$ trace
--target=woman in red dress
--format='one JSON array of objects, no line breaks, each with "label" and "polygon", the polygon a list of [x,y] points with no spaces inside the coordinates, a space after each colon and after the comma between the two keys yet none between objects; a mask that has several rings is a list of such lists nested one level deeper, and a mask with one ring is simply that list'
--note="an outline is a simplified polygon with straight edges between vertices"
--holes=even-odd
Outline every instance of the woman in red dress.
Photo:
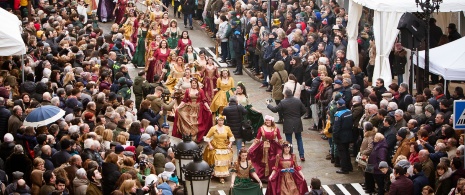
[{"label": "woman in red dress", "polygon": [[290,152],[292,148],[292,144],[285,142],[283,145],[283,153],[276,156],[276,162],[272,172],[270,176],[267,188],[266,195],[302,195],[308,192],[308,188],[302,170],[301,172],[302,167],[298,166],[296,156]]},{"label": "woman in red dress", "polygon": [[182,34],[181,38],[178,41],[177,49],[178,53],[179,56],[183,56],[183,55],[185,52],[185,48],[190,45],[192,45],[192,43],[189,37],[188,32],[189,31],[183,31]]},{"label": "woman in red dress", "polygon": [[189,135],[193,137],[197,143],[201,142],[203,138],[206,134],[213,124],[211,112],[203,90],[199,88],[199,83],[196,78],[192,78],[190,82],[191,82],[191,88],[185,91],[184,98],[181,103],[176,110],[174,123],[172,133],[174,137],[182,138],[182,135]]},{"label": "woman in red dress", "polygon": [[272,171],[272,167],[275,166],[276,158],[277,155],[282,153],[282,146],[279,144],[283,142],[280,132],[279,128],[275,125],[274,118],[266,114],[265,119],[265,123],[258,130],[257,136],[253,143],[250,147],[249,152],[253,165],[256,170],[257,174],[262,181],[267,181],[269,176]]},{"label": "woman in red dress", "polygon": [[[203,88],[205,92],[206,97],[209,104],[211,104],[213,98],[215,94],[214,89],[218,88],[217,87],[217,80],[219,77],[218,69],[216,65],[214,63],[212,58],[208,58],[206,65],[204,65],[202,73],[203,80],[202,82],[204,86]],[[204,52],[203,50],[199,52],[199,57],[201,58],[197,61],[201,62],[199,61],[205,60],[205,50]],[[199,66],[203,66],[200,63],[199,64]]]},{"label": "woman in red dress", "polygon": [[126,13],[126,8],[128,1],[129,0],[118,0],[118,2],[116,6],[114,12],[115,17],[116,15],[115,22],[115,23],[120,24],[124,23],[123,22],[124,17]]},{"label": "woman in red dress", "polygon": [[157,81],[153,81],[154,75],[158,75],[161,76],[162,74],[162,69],[163,69],[168,57],[170,53],[170,49],[168,48],[168,44],[166,40],[162,40],[160,43],[159,48],[155,50],[155,51],[152,58],[149,58],[150,63],[148,68],[147,73],[146,79],[150,82],[155,82]]},{"label": "woman in red dress", "polygon": [[168,12],[164,12],[162,16],[162,17],[160,24],[161,26],[161,30],[160,34],[165,34],[165,33],[168,28],[170,24],[170,22]]}]

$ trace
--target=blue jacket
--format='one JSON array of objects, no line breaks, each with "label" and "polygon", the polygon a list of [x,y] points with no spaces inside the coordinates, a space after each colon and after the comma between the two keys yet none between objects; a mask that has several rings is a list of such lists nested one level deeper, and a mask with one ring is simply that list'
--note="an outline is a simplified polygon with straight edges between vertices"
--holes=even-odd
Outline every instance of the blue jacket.
[{"label": "blue jacket", "polygon": [[156,187],[160,190],[161,188],[162,192],[162,195],[172,195],[172,191],[170,186],[166,183],[163,183],[159,185]]},{"label": "blue jacket", "polygon": [[336,143],[348,143],[352,141],[352,133],[353,119],[352,112],[348,109],[345,107],[340,107],[336,113],[334,114],[335,118],[333,130],[333,141],[334,139]]},{"label": "blue jacket", "polygon": [[412,178],[411,178],[413,182],[414,190],[413,189],[414,195],[421,195],[422,193],[422,188],[430,183],[429,182],[428,178],[424,175],[423,171],[412,176]]}]

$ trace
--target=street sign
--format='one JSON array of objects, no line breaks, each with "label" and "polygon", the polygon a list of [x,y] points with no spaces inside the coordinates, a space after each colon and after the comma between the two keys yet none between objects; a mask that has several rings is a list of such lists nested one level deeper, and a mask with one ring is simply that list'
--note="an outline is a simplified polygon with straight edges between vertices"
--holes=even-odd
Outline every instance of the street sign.
[{"label": "street sign", "polygon": [[453,110],[453,117],[454,115],[453,122],[453,128],[456,130],[465,130],[465,100],[456,100],[454,101]]}]

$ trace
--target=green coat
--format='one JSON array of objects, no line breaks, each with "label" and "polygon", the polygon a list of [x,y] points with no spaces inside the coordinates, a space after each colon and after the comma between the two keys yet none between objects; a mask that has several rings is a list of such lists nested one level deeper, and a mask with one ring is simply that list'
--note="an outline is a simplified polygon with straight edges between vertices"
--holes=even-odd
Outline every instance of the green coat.
[{"label": "green coat", "polygon": [[125,101],[126,100],[127,100],[131,98],[131,90],[126,86],[128,85],[123,85],[122,88],[121,87],[117,94],[123,97]]}]

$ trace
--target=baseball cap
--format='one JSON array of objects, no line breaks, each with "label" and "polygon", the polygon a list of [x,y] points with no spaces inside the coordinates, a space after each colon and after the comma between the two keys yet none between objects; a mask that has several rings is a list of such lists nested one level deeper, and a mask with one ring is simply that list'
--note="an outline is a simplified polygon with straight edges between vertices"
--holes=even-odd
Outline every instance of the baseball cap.
[{"label": "baseball cap", "polygon": [[353,84],[351,88],[352,89],[360,90],[361,89],[360,85],[356,84]]},{"label": "baseball cap", "polygon": [[338,100],[337,103],[339,106],[345,105],[346,101],[345,103],[344,98],[343,100],[342,98]]},{"label": "baseball cap", "polygon": [[334,81],[333,85],[336,84],[342,85],[343,84],[341,80],[338,79]]}]

